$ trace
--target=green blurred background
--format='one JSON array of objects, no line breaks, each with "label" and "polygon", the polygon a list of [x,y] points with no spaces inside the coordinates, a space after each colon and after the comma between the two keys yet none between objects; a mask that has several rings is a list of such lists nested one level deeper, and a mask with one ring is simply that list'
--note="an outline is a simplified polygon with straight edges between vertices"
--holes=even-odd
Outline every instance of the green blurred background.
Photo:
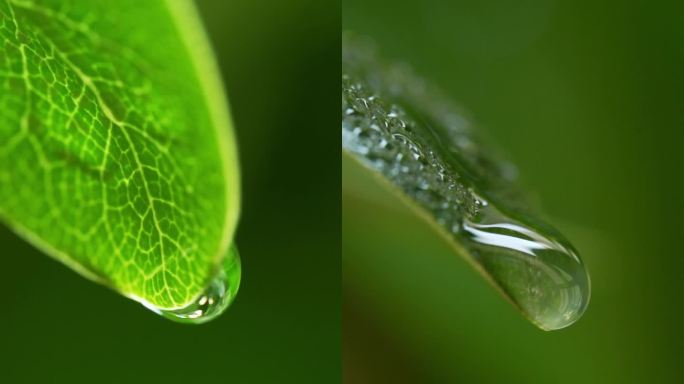
[{"label": "green blurred background", "polygon": [[202,0],[198,2],[223,72],[239,141],[243,180],[243,207],[236,240],[243,258],[243,278],[240,293],[230,309],[219,319],[200,327],[173,323],[149,312],[140,305],[84,279],[21,241],[6,229],[0,227],[0,252],[3,256],[0,277],[4,311],[0,317],[0,383],[289,383],[326,383],[340,381],[341,329],[339,178],[340,151],[338,135],[329,130],[339,122],[340,24],[339,3],[331,0],[278,0],[223,1]]},{"label": "green blurred background", "polygon": [[539,383],[681,383],[683,330],[681,229],[684,210],[681,175],[684,162],[684,114],[682,110],[684,83],[684,4],[638,1],[456,1],[342,0],[343,28],[373,37],[385,57],[409,63],[417,73],[437,84],[470,113],[475,125],[483,127],[521,171],[522,184],[533,193],[552,223],[572,241],[584,258],[592,277],[593,295],[587,312],[577,324],[558,332],[544,333],[527,322],[463,261],[450,254],[446,246],[410,214],[376,206],[345,192],[343,199],[343,381],[350,383],[394,382]]}]

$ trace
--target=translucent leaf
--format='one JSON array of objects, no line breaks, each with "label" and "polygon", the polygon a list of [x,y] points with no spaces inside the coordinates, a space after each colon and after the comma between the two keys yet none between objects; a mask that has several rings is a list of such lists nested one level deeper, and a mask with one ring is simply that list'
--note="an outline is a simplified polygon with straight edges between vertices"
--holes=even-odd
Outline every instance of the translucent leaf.
[{"label": "translucent leaf", "polygon": [[239,178],[235,143],[220,78],[193,4],[179,0],[118,0],[113,2],[48,0],[36,2],[24,0],[0,0],[0,167],[0,219],[26,239],[75,270],[161,312],[172,312],[199,317],[209,310],[205,305],[216,291],[214,277],[227,275],[221,269],[230,265],[229,279],[223,279],[232,300],[239,281],[239,261],[235,252],[229,252],[238,217],[239,205]]}]

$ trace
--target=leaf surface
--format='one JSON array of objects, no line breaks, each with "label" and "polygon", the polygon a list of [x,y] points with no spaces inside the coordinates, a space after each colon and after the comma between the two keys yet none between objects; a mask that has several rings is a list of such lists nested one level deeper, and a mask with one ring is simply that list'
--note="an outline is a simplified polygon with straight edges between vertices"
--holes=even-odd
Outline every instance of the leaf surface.
[{"label": "leaf surface", "polygon": [[87,277],[109,285],[123,294],[158,308],[181,308],[198,297],[217,270],[232,241],[239,210],[239,180],[236,149],[225,99],[214,60],[193,5],[184,0],[46,1],[0,0],[0,219],[30,242]]}]

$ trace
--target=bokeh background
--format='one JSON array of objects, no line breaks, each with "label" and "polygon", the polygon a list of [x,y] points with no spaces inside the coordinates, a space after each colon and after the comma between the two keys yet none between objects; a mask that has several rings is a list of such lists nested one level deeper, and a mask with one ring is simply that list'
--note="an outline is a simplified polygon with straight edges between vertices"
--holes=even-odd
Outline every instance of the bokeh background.
[{"label": "bokeh background", "polygon": [[315,0],[278,0],[222,1],[202,0],[198,3],[219,60],[229,95],[240,150],[243,180],[243,207],[236,240],[243,260],[243,278],[239,296],[223,316],[206,325],[192,326],[173,323],[151,313],[138,304],[86,280],[31,247],[3,227],[0,231],[0,287],[3,311],[0,317],[0,383],[329,383],[339,381],[341,368],[340,281],[340,218],[339,137],[331,131],[339,122],[340,24],[339,2]]},{"label": "bokeh background", "polygon": [[374,38],[383,56],[410,64],[417,73],[437,84],[469,113],[472,121],[487,132],[519,168],[522,183],[539,203],[549,219],[579,250],[592,276],[593,296],[585,316],[572,327],[552,333],[542,332],[527,322],[462,260],[457,260],[423,224],[407,213],[379,207],[345,192],[343,199],[343,367],[345,383],[448,383],[666,383],[681,382],[683,370],[682,239],[684,139],[684,74],[684,11],[682,2],[539,0],[505,1],[456,1],[343,0],[343,28]]}]

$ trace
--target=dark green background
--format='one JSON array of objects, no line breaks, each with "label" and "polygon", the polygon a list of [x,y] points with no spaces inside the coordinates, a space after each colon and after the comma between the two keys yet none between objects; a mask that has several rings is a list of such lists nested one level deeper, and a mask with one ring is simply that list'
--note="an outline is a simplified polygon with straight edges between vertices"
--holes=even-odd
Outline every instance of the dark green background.
[{"label": "dark green background", "polygon": [[326,383],[340,381],[340,311],[341,305],[339,261],[340,225],[339,137],[331,129],[339,123],[340,21],[339,3],[332,1],[297,0],[284,2],[274,0],[220,1],[203,0],[199,2],[226,81],[239,144],[243,179],[243,206],[237,241],[243,260],[242,289],[232,307],[221,318],[202,326],[180,325],[158,317],[137,304],[86,280],[29,246],[5,229],[0,227],[0,287],[3,311],[0,317],[0,383],[201,383],[220,382],[243,383]]},{"label": "dark green background", "polygon": [[[684,138],[684,10],[680,2],[636,1],[455,1],[343,0],[343,27],[373,37],[386,57],[408,62],[417,73],[437,84],[469,112],[476,125],[483,127],[518,166],[523,182],[558,227],[581,252],[592,276],[593,296],[586,315],[572,327],[553,333],[540,332],[524,320],[462,261],[454,261],[444,246],[429,244],[428,235],[418,230],[420,223],[382,211],[371,213],[369,206],[345,196],[343,207],[344,333],[344,369],[346,382],[373,382],[391,375],[393,382],[610,383],[681,382],[683,370],[682,243]],[[443,266],[420,263],[431,252],[442,254]]]}]

